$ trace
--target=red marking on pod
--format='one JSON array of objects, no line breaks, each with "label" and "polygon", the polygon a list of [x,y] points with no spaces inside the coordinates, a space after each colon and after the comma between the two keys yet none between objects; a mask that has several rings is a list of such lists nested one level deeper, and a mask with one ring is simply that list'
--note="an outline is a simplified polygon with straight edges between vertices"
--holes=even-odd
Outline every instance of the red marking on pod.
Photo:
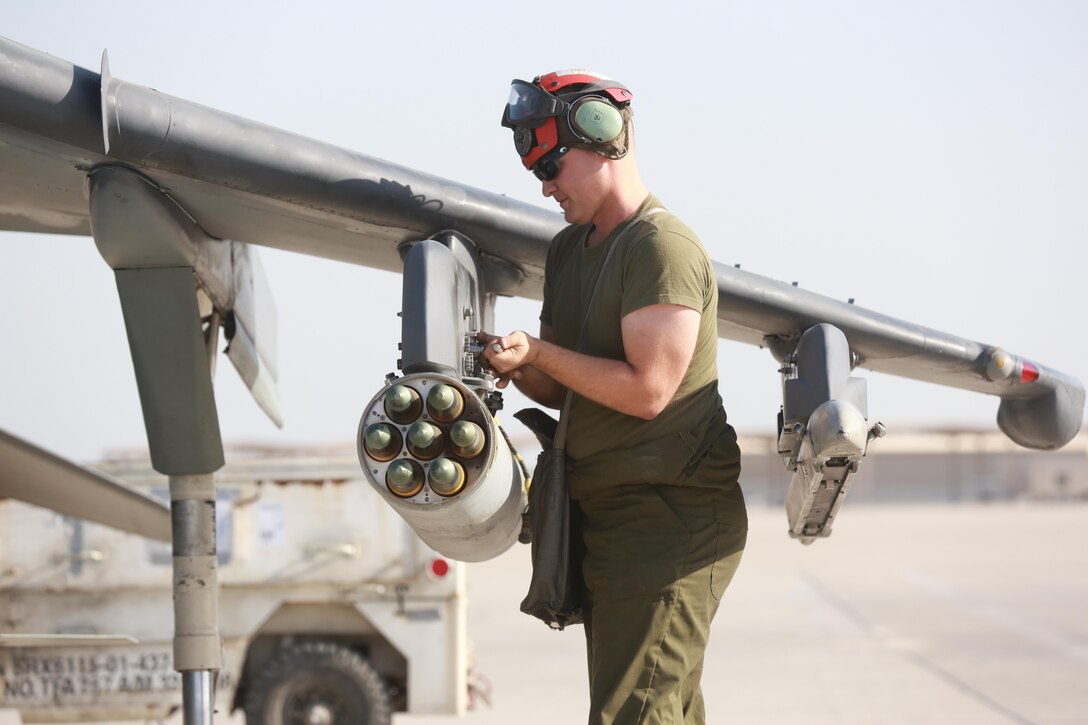
[{"label": "red marking on pod", "polygon": [[1033,382],[1039,378],[1039,370],[1032,364],[1030,362],[1024,361],[1022,365],[1022,370],[1020,378],[1020,382],[1027,383]]},{"label": "red marking on pod", "polygon": [[449,573],[450,567],[449,563],[445,559],[438,558],[431,560],[430,567],[430,572],[433,577],[440,579],[444,577]]}]

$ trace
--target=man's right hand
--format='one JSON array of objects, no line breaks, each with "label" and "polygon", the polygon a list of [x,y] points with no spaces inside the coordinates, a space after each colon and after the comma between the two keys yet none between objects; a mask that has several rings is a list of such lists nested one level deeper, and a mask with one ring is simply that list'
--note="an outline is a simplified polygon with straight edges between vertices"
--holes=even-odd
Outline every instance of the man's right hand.
[{"label": "man's right hand", "polygon": [[496,387],[502,389],[507,387],[511,380],[518,381],[523,377],[521,370],[515,367],[504,371],[494,363],[493,359],[495,355],[504,351],[503,343],[504,338],[482,331],[477,334],[477,341],[484,343],[479,358],[484,368],[492,371],[496,378]]},{"label": "man's right hand", "polygon": [[[528,354],[532,338],[523,332],[517,331],[503,338],[486,332],[479,332],[476,339],[484,345],[479,357],[483,366],[495,372],[497,378],[496,387],[506,388],[510,381],[514,381],[520,391],[535,402],[548,407],[557,408],[561,406],[566,389],[551,378],[525,361]],[[554,342],[554,333],[550,327],[542,324],[540,339],[549,342]],[[500,349],[495,349],[493,345],[498,345]]]}]

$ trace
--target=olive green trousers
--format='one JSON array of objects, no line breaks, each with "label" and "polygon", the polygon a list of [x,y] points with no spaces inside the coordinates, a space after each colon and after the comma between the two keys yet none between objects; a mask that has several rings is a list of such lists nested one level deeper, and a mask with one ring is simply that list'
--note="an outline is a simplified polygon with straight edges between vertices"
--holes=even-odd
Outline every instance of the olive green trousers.
[{"label": "olive green trousers", "polygon": [[625,485],[577,502],[585,549],[582,569],[587,590],[584,609],[590,689],[590,725],[689,725],[706,723],[700,682],[710,626],[720,599],[738,567],[746,541],[747,523],[743,498],[737,485],[724,490],[664,485]]}]

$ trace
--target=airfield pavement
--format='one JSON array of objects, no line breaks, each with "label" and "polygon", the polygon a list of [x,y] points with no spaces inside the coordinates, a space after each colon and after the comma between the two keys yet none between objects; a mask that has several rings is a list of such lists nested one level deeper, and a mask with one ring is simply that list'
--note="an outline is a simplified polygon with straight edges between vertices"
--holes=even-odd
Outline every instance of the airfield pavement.
[{"label": "airfield pavement", "polygon": [[[807,547],[787,538],[782,510],[757,507],[750,510],[750,535],[744,563],[724,599],[714,626],[703,681],[709,724],[774,725],[1048,725],[1088,723],[1088,504],[1005,503],[909,506],[851,506],[848,500],[831,537]],[[478,676],[490,686],[490,706],[481,702],[464,718],[397,715],[395,725],[550,725],[585,722],[588,701],[581,628],[554,633],[517,610],[528,581],[528,547],[518,546],[497,559],[469,566],[470,628]],[[215,722],[243,725],[239,714]]]},{"label": "airfield pavement", "polygon": [[[787,537],[784,511],[757,506],[750,511],[750,535],[744,561],[722,603],[714,626],[703,679],[709,724],[772,725],[971,725],[1088,723],[1088,505],[1011,503],[908,506],[851,506],[847,500],[832,536],[806,547]],[[470,635],[474,643],[477,671],[492,687],[490,707],[482,703],[462,720],[465,725],[583,723],[587,713],[583,633],[579,627],[555,633],[517,610],[527,584],[528,548],[521,545],[496,560],[469,566]],[[450,725],[452,718],[398,716],[396,725]]]}]

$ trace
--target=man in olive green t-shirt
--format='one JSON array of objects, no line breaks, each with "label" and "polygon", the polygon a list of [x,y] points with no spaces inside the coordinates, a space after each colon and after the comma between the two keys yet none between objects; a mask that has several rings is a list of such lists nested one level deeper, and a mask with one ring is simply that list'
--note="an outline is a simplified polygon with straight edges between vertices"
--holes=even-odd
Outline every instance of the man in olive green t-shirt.
[{"label": "man in olive green t-shirt", "polygon": [[526,395],[544,405],[559,408],[568,390],[574,391],[567,436],[571,496],[580,510],[585,554],[582,569],[586,585],[584,606],[591,700],[589,723],[705,723],[700,680],[711,620],[740,560],[746,539],[747,519],[739,485],[740,453],[717,391],[717,286],[712,266],[696,235],[652,197],[640,179],[631,148],[630,92],[619,83],[587,71],[559,71],[529,81],[514,81],[502,125],[512,128],[522,163],[543,182],[542,193],[558,201],[569,224],[548,247],[539,338],[517,331],[503,337],[487,335],[483,361],[498,373],[500,388],[512,380]]}]

